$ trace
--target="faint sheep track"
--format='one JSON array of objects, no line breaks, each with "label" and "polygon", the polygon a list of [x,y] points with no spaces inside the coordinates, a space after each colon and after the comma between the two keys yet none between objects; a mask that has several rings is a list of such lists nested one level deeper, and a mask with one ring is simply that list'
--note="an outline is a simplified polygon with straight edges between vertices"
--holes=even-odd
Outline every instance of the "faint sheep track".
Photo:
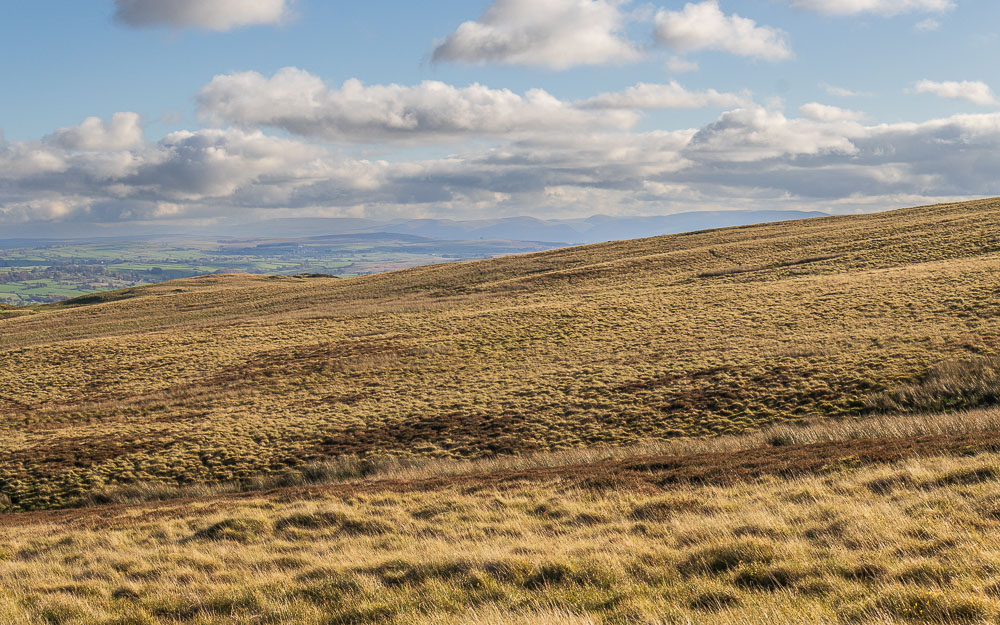
[{"label": "faint sheep track", "polygon": [[[895,463],[914,458],[956,455],[966,456],[1000,452],[1000,430],[967,434],[850,440],[683,455],[658,455],[603,462],[406,480],[392,479],[302,487],[293,487],[138,504],[15,513],[0,516],[0,527],[55,523],[95,528],[124,527],[165,518],[181,513],[196,501],[204,511],[225,510],[233,501],[266,498],[284,502],[382,492],[426,492],[458,488],[467,493],[518,488],[531,483],[546,483],[567,490],[590,489],[603,491],[626,488],[634,492],[652,493],[692,485],[725,485],[759,480],[770,476],[787,479]],[[987,477],[993,478],[997,471],[991,471]]]}]

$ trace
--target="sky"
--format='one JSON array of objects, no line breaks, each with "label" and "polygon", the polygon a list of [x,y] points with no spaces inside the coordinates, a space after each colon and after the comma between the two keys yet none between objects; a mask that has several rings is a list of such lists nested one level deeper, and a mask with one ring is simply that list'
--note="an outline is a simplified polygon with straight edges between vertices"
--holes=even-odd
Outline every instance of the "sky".
[{"label": "sky", "polygon": [[293,217],[445,218],[472,219],[525,215],[543,218],[661,214],[718,209],[799,209],[851,213],[1000,194],[1000,3],[990,0],[575,0],[411,1],[239,0],[6,0],[0,20],[0,235],[5,224],[207,224]]}]

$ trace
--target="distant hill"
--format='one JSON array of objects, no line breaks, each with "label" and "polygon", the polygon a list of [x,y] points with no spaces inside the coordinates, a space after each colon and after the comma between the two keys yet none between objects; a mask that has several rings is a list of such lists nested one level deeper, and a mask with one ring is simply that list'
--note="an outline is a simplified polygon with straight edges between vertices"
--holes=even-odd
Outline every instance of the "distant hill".
[{"label": "distant hill", "polygon": [[[231,274],[196,277],[29,308],[32,313],[0,320],[0,502],[12,511],[73,504],[97,487],[138,482],[193,483],[279,476],[307,462],[346,456],[472,458],[690,436],[734,434],[780,422],[857,418],[888,407],[897,412],[967,408],[995,399],[996,376],[988,358],[1000,351],[1000,199],[870,214],[765,224],[575,247],[473,262],[447,263],[347,279]],[[467,231],[501,234],[494,224]],[[597,219],[592,228],[612,228]]]},{"label": "distant hill", "polygon": [[416,219],[378,220],[351,218],[283,218],[251,223],[225,223],[193,230],[173,225],[151,225],[63,223],[0,225],[0,248],[4,240],[22,239],[10,245],[19,247],[31,242],[107,237],[130,239],[169,239],[173,237],[198,236],[249,238],[297,238],[323,235],[372,234],[384,233],[405,234],[440,240],[488,239],[578,244],[637,238],[714,228],[827,216],[823,212],[778,210],[760,211],[701,211],[644,217],[598,215],[582,219],[547,220],[526,216],[478,220]]},{"label": "distant hill", "polygon": [[647,217],[621,217],[600,215],[582,219],[546,220],[526,216],[484,220],[419,219],[381,222],[371,220],[334,218],[322,219],[281,219],[237,226],[229,230],[229,234],[236,236],[282,236],[295,237],[322,234],[373,233],[379,232],[417,235],[431,239],[446,240],[487,239],[556,242],[571,244],[591,243],[639,238],[706,229],[829,216],[820,212],[770,210],[772,211],[699,211]]}]

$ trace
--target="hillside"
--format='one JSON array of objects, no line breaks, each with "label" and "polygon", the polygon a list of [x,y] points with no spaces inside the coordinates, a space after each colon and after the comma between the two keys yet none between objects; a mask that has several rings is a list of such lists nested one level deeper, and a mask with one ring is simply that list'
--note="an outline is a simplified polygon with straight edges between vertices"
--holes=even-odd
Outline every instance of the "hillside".
[{"label": "hillside", "polygon": [[350,279],[227,275],[193,278],[35,307],[18,316],[0,315],[0,505],[11,511],[73,505],[110,486],[147,481],[176,485],[290,475],[324,459],[343,455],[472,458],[687,436],[734,434],[778,422],[864,416],[872,412],[953,409],[989,403],[1000,331],[1000,199],[857,216],[824,218],[617,242],[484,261],[434,266]]}]

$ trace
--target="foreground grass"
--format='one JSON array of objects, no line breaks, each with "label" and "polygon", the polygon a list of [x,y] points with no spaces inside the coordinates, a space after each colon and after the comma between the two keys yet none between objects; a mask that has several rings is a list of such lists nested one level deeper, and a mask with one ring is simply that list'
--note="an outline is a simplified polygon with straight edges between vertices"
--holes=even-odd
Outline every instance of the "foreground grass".
[{"label": "foreground grass", "polygon": [[988,200],[869,215],[755,226],[582,247],[481,262],[445,265],[346,280],[234,275],[193,278],[26,310],[0,310],[0,509],[18,511],[73,505],[109,488],[154,482],[169,488],[198,483],[277,479],[334,456],[470,459],[605,446],[627,446],[651,439],[729,436],[779,423],[859,417],[886,410],[966,409],[989,402],[1000,369],[988,363],[999,352],[1000,200]]},{"label": "foreground grass", "polygon": [[281,491],[269,495],[81,511],[0,517],[0,624],[15,624],[294,623],[302,625],[420,623],[544,624],[637,623],[993,623],[1000,614],[1000,454],[923,458],[881,467],[845,468],[790,480],[778,478],[719,486],[680,486],[666,490],[582,489],[561,480],[454,486],[407,492],[364,490],[340,493]]}]

